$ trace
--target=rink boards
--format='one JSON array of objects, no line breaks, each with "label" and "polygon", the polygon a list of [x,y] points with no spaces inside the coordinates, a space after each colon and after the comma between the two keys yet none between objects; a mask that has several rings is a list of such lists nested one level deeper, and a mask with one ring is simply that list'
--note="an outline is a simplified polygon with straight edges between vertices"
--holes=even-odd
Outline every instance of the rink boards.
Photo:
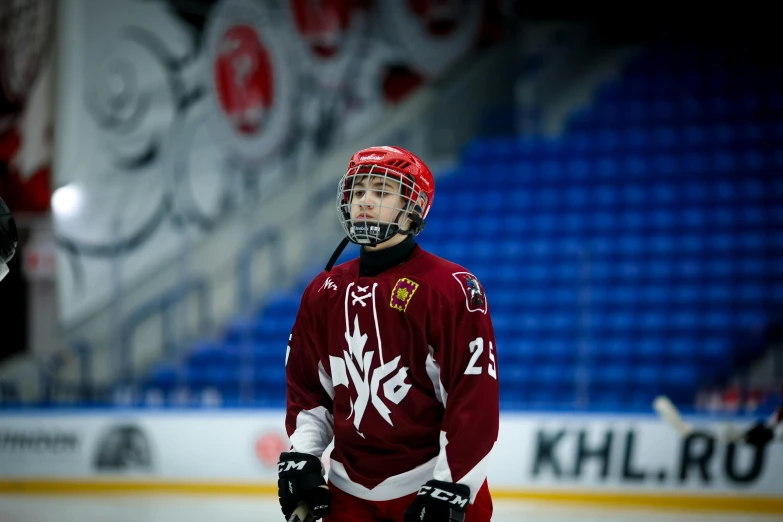
[{"label": "rink boards", "polygon": [[[689,419],[698,429],[685,439],[651,415],[587,415],[545,413],[503,414],[500,435],[489,462],[489,481],[494,497],[554,500],[771,513],[783,513],[783,443],[773,443],[761,448],[720,440],[730,429],[743,427],[745,422]],[[47,493],[147,491],[157,492],[276,494],[276,464],[279,453],[289,447],[281,411],[225,410],[203,411],[130,410],[76,411],[63,412],[30,412],[0,415],[0,491]]]}]

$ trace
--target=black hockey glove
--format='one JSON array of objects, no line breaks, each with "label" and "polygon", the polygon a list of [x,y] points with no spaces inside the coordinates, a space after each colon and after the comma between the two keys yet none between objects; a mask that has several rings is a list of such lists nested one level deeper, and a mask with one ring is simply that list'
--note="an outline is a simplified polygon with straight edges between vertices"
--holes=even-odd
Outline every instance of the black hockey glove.
[{"label": "black hockey glove", "polygon": [[296,508],[299,502],[304,501],[308,506],[311,514],[316,520],[329,514],[331,501],[331,494],[322,473],[322,465],[320,459],[311,454],[295,452],[282,452],[278,464],[278,492],[279,500],[283,514],[288,519]]},{"label": "black hockey glove", "polygon": [[405,512],[405,522],[463,522],[470,499],[470,490],[468,486],[461,484],[436,480],[431,480],[421,487],[417,496]]},{"label": "black hockey glove", "polygon": [[774,437],[774,433],[772,428],[768,426],[763,422],[759,421],[749,430],[744,435],[744,441],[749,444],[759,446],[763,446],[770,442]]}]

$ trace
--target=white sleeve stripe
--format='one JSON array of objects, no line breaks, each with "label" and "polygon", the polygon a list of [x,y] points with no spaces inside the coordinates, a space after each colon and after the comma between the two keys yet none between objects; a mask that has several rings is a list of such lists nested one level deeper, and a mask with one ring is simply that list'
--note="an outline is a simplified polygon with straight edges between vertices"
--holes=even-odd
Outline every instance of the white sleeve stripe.
[{"label": "white sleeve stripe", "polygon": [[448,394],[445,389],[443,385],[441,380],[439,378],[438,384],[439,384],[442,397],[442,401],[445,408],[447,402]]},{"label": "white sleeve stripe", "polygon": [[326,392],[333,401],[334,398],[334,388],[332,380],[325,370],[320,360],[318,364],[319,372],[319,379],[322,386]]},{"label": "white sleeve stripe", "polygon": [[290,439],[294,451],[313,454],[320,459],[328,445],[332,442],[333,436],[333,416],[324,406],[319,406],[310,410],[301,410],[297,416],[296,423],[296,428]]},{"label": "white sleeve stripe", "polygon": [[[479,490],[486,479],[491,451],[480,461],[463,477],[456,482],[467,485],[470,489],[471,493],[470,503],[474,502]],[[450,482],[454,482],[451,470],[448,465],[447,454],[447,447],[448,441],[446,437],[446,432],[441,431],[440,442],[441,450],[436,465],[433,478],[439,480]]]},{"label": "white sleeve stripe", "polygon": [[446,447],[448,443],[446,431],[440,431],[440,452],[438,456],[434,472],[434,477],[436,480],[440,480],[448,482],[453,482],[452,478],[451,471],[448,465],[446,453]]},{"label": "white sleeve stripe", "polygon": [[438,401],[442,403],[445,408],[446,405],[447,393],[440,379],[440,367],[434,358],[434,348],[429,345],[429,353],[426,360],[425,365],[426,372],[432,382],[435,394]]}]

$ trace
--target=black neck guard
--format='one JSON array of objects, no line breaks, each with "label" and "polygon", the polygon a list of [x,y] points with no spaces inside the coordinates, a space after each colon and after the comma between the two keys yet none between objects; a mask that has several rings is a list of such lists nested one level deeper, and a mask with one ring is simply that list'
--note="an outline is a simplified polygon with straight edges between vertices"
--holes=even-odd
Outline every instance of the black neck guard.
[{"label": "black neck guard", "polygon": [[368,251],[363,247],[360,251],[360,276],[374,276],[379,274],[386,270],[403,262],[407,259],[416,247],[416,243],[412,236],[408,236],[400,243],[392,247],[375,251]]}]

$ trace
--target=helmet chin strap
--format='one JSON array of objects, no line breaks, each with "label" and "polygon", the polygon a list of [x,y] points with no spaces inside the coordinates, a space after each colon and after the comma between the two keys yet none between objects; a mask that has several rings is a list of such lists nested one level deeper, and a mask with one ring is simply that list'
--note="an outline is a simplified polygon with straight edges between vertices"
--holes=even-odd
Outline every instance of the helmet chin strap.
[{"label": "helmet chin strap", "polygon": [[350,241],[346,235],[342,240],[338,246],[333,253],[326,266],[324,271],[330,272],[334,264],[339,257],[342,252]]}]

